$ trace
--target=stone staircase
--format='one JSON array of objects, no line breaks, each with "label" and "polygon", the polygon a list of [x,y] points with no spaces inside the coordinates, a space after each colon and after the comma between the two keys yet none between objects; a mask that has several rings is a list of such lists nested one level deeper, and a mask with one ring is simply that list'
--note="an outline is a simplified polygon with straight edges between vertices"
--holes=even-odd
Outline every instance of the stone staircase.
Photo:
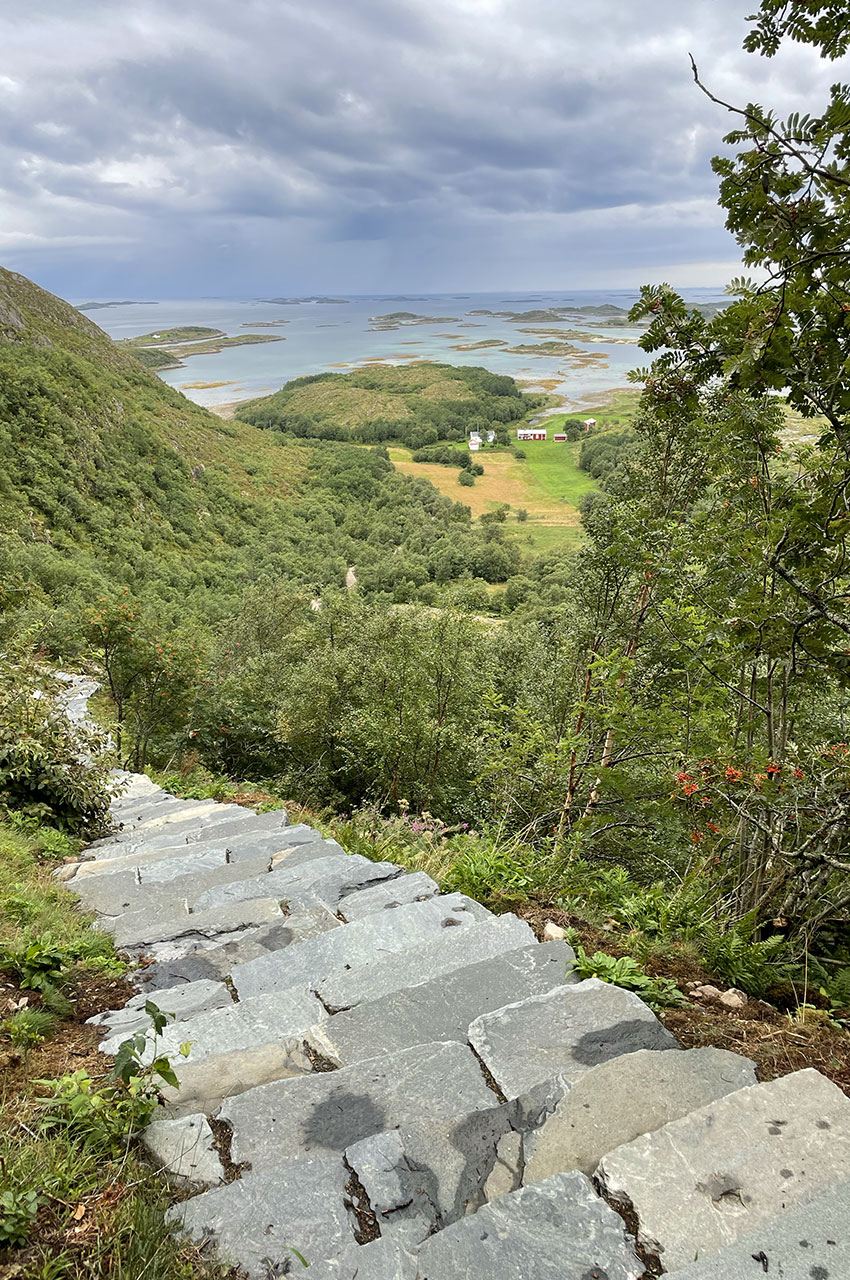
[{"label": "stone staircase", "polygon": [[[171,1054],[181,1083],[144,1137],[148,1151],[176,1184],[194,1193],[173,1208],[175,1226],[259,1280],[300,1272],[302,1253],[317,1280],[637,1280],[650,1253],[682,1280],[782,1277],[786,1280],[847,1280],[850,1275],[850,1099],[811,1069],[759,1085],[750,1061],[720,1049],[683,1050],[635,994],[572,973],[572,952],[564,942],[538,943],[528,925],[511,914],[498,917],[459,893],[442,895],[430,877],[350,854],[309,827],[231,804],[179,800],[143,776],[123,774],[112,811],[117,831],[60,873],[121,947],[147,961],[134,975],[140,993],[124,1007],[98,1016],[104,1053],[147,1025],[145,999],[174,1015],[156,1049]],[[186,1040],[193,1044],[188,1060],[177,1053]]]}]

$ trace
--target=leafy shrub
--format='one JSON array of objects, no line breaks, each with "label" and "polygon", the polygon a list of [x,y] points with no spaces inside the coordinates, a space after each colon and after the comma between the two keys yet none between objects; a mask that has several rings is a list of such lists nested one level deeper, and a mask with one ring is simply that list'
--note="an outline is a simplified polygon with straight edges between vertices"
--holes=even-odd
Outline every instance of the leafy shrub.
[{"label": "leafy shrub", "polygon": [[84,726],[73,726],[54,702],[47,680],[23,642],[12,653],[0,657],[0,805],[74,833],[96,834],[103,823],[109,802],[107,783],[109,766],[103,756],[105,741],[100,732]]},{"label": "leafy shrub", "polygon": [[9,1188],[0,1188],[0,1246],[20,1246],[27,1240],[30,1230],[36,1218],[42,1201],[35,1191]]},{"label": "leafy shrub", "polygon": [[469,470],[460,470],[458,477],[458,482],[461,486],[470,487],[475,484],[474,477]]},{"label": "leafy shrub", "polygon": [[[38,1084],[51,1090],[51,1096],[45,1100],[41,1128],[44,1134],[60,1129],[83,1147],[113,1154],[120,1152],[148,1124],[159,1104],[158,1080],[177,1088],[178,1081],[168,1057],[156,1055],[156,1040],[172,1015],[165,1014],[150,1000],[144,1005],[154,1031],[154,1059],[148,1065],[142,1060],[149,1043],[145,1032],[138,1032],[119,1046],[112,1071],[104,1082],[97,1081],[84,1068],[51,1080],[38,1080]],[[187,1043],[180,1050],[185,1057],[190,1050]]]},{"label": "leafy shrub", "polygon": [[73,960],[67,949],[48,932],[32,938],[27,938],[8,944],[0,944],[0,966],[17,973],[22,987],[43,992],[55,988],[64,977]]},{"label": "leafy shrub", "polygon": [[754,996],[763,996],[779,981],[789,978],[792,972],[791,966],[781,958],[786,949],[786,940],[781,934],[761,940],[754,938],[754,918],[750,916],[725,928],[714,922],[706,922],[693,938],[702,961],[711,972]]},{"label": "leafy shrub", "polygon": [[21,1048],[27,1048],[35,1045],[48,1038],[56,1022],[56,1016],[48,1010],[40,1009],[21,1009],[0,1024],[0,1028],[9,1038],[14,1046]]},{"label": "leafy shrub", "polygon": [[582,979],[592,977],[636,993],[653,1009],[678,1005],[686,1002],[686,997],[676,986],[672,979],[655,977],[645,974],[635,960],[629,956],[614,957],[599,950],[590,956],[580,944],[575,949],[575,969]]}]

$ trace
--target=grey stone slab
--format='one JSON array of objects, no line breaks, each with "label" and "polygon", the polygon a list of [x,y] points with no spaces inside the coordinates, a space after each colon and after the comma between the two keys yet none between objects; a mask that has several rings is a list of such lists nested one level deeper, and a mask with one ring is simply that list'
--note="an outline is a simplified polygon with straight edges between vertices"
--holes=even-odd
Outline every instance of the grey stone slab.
[{"label": "grey stone slab", "polygon": [[[178,857],[190,859],[212,854],[222,854],[222,860],[235,862],[266,855],[271,859],[292,854],[303,845],[323,844],[319,833],[303,824],[253,836],[246,832],[243,837],[217,840],[213,838],[187,846],[182,842],[172,846],[144,849],[123,856],[82,862],[74,879],[110,875],[129,869],[138,869],[141,879],[154,880],[159,873],[157,864],[165,864]],[[324,842],[322,857],[331,852],[340,852],[340,847],[334,842]]]},{"label": "grey stone slab", "polygon": [[73,887],[88,908],[110,916],[121,915],[128,911],[149,910],[162,910],[171,904],[174,914],[188,914],[192,900],[207,888],[263,874],[270,864],[269,855],[238,863],[226,863],[217,858],[197,860],[193,862],[190,873],[162,883],[141,883],[134,871],[125,871],[113,876],[92,877]]},{"label": "grey stone slab", "polygon": [[233,1263],[252,1280],[264,1280],[304,1270],[292,1250],[297,1249],[309,1264],[340,1252],[353,1242],[354,1222],[346,1203],[345,1186],[349,1176],[340,1157],[325,1155],[299,1161],[287,1168],[262,1172],[250,1171],[238,1180],[175,1206],[168,1216],[196,1241],[213,1243],[221,1259]]},{"label": "grey stone slab", "polygon": [[591,1176],[606,1153],[734,1091],[756,1084],[754,1063],[741,1056],[715,1047],[688,1050],[642,1051],[621,1055],[578,1076],[568,1094],[540,1128],[527,1138],[524,1153],[524,1184],[545,1180],[554,1173],[577,1169]]},{"label": "grey stone slab", "polygon": [[337,910],[344,920],[349,922],[378,911],[390,909],[412,902],[424,900],[439,895],[439,885],[423,871],[393,878],[389,883],[381,884],[366,888],[345,892],[338,903]]},{"label": "grey stone slab", "polygon": [[667,1271],[676,1271],[769,1224],[787,1210],[806,1204],[838,1183],[850,1179],[850,1101],[836,1085],[809,1068],[770,1082],[742,1089],[611,1152],[603,1158],[597,1173],[608,1195],[618,1203],[632,1206],[638,1218],[638,1239],[659,1256]]},{"label": "grey stone slab", "polygon": [[[261,833],[279,832],[289,826],[289,816],[285,809],[279,809],[260,814],[250,809],[242,807],[242,812],[244,816],[241,821],[236,817],[231,818],[228,822],[218,827],[216,836],[228,838],[232,835],[241,835],[247,826],[252,832]],[[203,832],[193,835],[187,835],[187,843],[193,843],[204,838]]]},{"label": "grey stone slab", "polygon": [[[179,1023],[168,1025],[156,1040],[156,1050],[158,1054],[177,1055],[182,1045],[189,1041],[191,1047],[187,1061],[193,1065],[213,1056],[281,1041],[300,1036],[312,1025],[325,1017],[326,1013],[312,994],[305,989],[292,989],[197,1014]],[[142,1056],[146,1062],[152,1060],[154,1041],[153,1034],[147,1033],[148,1045]],[[103,1052],[114,1052],[104,1044]]]},{"label": "grey stone slab", "polygon": [[416,1280],[417,1258],[394,1238],[383,1237],[361,1246],[351,1245],[342,1250],[336,1258],[317,1262],[310,1266],[310,1280]]},{"label": "grey stone slab", "polygon": [[[162,990],[154,1003],[162,1012],[167,1014],[175,1021],[180,1022],[196,1013],[210,1009],[224,1007],[233,1003],[231,994],[224,983],[207,979],[185,984],[179,987]],[[88,1019],[90,1023],[107,1027],[110,1039],[120,1034],[124,1038],[149,1027],[151,1020],[143,1007],[151,997],[147,995],[139,995],[132,998],[123,1009],[107,1011]]]},{"label": "grey stone slab", "polygon": [[315,987],[333,971],[373,962],[378,955],[400,952],[438,933],[467,927],[488,912],[459,893],[401,907],[393,911],[371,916],[287,949],[285,954],[275,953],[233,967],[231,977],[241,997],[255,995],[287,985],[310,984]]},{"label": "grey stone slab", "polygon": [[190,812],[190,816],[178,821],[178,810],[174,814],[172,821],[159,823],[155,829],[150,829],[150,820],[137,826],[126,828],[109,841],[98,845],[98,858],[110,858],[112,849],[118,857],[133,852],[146,846],[154,848],[185,844],[192,835],[208,839],[223,826],[245,821],[254,814],[235,805],[217,805],[214,809],[204,806]]},{"label": "grey stone slab", "polygon": [[454,1043],[422,1046],[343,1069],[264,1085],[225,1102],[219,1116],[231,1124],[233,1131],[231,1150],[234,1161],[250,1161],[255,1169],[284,1165],[304,1154],[343,1150],[365,1137],[427,1115],[434,1124],[492,1106],[494,1096],[488,1088],[476,1058],[467,1047]]},{"label": "grey stone slab", "polygon": [[285,860],[273,870],[252,880],[220,886],[204,892],[193,902],[193,910],[201,910],[252,897],[275,896],[290,903],[294,907],[307,898],[322,902],[335,912],[344,889],[382,881],[400,874],[400,867],[386,863],[375,863],[359,855],[332,854],[297,865],[288,865]]},{"label": "grey stone slab", "polygon": [[255,929],[245,930],[233,940],[217,942],[191,935],[180,938],[180,946],[169,944],[169,955],[134,973],[135,984],[148,992],[203,978],[221,979],[229,976],[234,966],[280,950],[342,926],[340,921],[323,906],[297,912]]},{"label": "grey stone slab", "polygon": [[375,959],[352,970],[339,970],[318,983],[316,989],[324,1004],[332,1011],[347,1009],[452,971],[531,944],[536,940],[529,925],[512,914],[507,914],[474,922],[471,927],[441,931],[403,952]]},{"label": "grey stone slab", "polygon": [[765,1275],[782,1280],[846,1280],[850,1275],[850,1182],[844,1182],[801,1207],[784,1211],[760,1228],[705,1259],[694,1263],[675,1273],[681,1280],[764,1280]]},{"label": "grey stone slab", "polygon": [[382,1232],[401,1238],[408,1248],[433,1231],[465,1217],[490,1200],[519,1188],[522,1181],[524,1141],[554,1110],[570,1086],[553,1080],[521,1097],[501,1104],[494,1094],[490,1108],[479,1108],[443,1121],[435,1121],[424,1109],[419,1116],[407,1119],[396,1128],[355,1143],[346,1150],[346,1161],[358,1176],[381,1223]]},{"label": "grey stone slab", "polygon": [[216,938],[284,917],[277,898],[269,897],[239,901],[207,911],[201,911],[183,916],[174,916],[172,906],[162,911],[134,912],[99,922],[111,933],[118,949],[142,949],[154,944],[179,939],[184,936]]},{"label": "grey stone slab", "polygon": [[443,1040],[467,1042],[469,1024],[481,1015],[528,996],[545,993],[567,980],[573,953],[565,943],[536,944],[474,964],[334,1015],[310,1033],[307,1039],[320,1054],[340,1066],[382,1054],[395,1052],[413,1045]]},{"label": "grey stone slab", "polygon": [[143,1145],[156,1164],[166,1172],[170,1180],[180,1185],[195,1188],[214,1187],[225,1182],[225,1172],[215,1146],[214,1135],[204,1115],[195,1114],[176,1119],[155,1120],[148,1125],[143,1135]]},{"label": "grey stone slab", "polygon": [[417,1280],[561,1280],[591,1280],[591,1276],[612,1280],[637,1280],[644,1270],[627,1237],[623,1221],[596,1195],[589,1180],[578,1172],[559,1174],[536,1186],[523,1188],[488,1205],[428,1239],[419,1249]]},{"label": "grey stone slab", "polygon": [[552,992],[527,999],[476,1019],[469,1029],[470,1042],[508,1098],[523,1092],[533,1085],[556,1074],[572,1080],[602,1062],[639,1049],[675,1049],[676,1041],[635,994],[592,978],[575,985],[558,987]]},{"label": "grey stone slab", "polygon": [[213,1055],[195,1063],[178,1058],[171,1060],[180,1087],[165,1085],[160,1088],[168,1115],[174,1117],[197,1113],[212,1114],[229,1098],[264,1084],[310,1073],[313,1069],[311,1061],[304,1049],[301,1037],[291,1037],[281,1040]]}]

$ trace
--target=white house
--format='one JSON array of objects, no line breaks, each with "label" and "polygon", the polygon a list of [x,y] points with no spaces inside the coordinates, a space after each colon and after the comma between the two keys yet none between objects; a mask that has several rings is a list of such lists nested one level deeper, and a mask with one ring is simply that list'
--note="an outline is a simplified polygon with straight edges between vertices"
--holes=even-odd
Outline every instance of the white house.
[{"label": "white house", "polygon": [[593,428],[597,425],[597,420],[591,417],[584,420],[584,428],[586,432]]},{"label": "white house", "polygon": [[517,431],[517,441],[545,441],[547,437],[546,429],[536,427],[520,428]]}]

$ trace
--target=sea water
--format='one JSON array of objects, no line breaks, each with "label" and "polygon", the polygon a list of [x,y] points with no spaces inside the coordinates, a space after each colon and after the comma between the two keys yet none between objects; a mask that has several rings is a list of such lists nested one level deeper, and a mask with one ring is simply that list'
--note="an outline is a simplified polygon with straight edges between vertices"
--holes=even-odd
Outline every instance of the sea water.
[{"label": "sea water", "polygon": [[[531,386],[541,386],[563,397],[567,407],[579,409],[605,390],[627,385],[628,370],[647,364],[650,358],[636,345],[644,328],[625,325],[605,326],[603,315],[575,315],[560,319],[523,321],[477,313],[543,311],[553,308],[615,306],[627,311],[638,298],[636,290],[523,293],[379,295],[291,302],[214,298],[145,302],[99,307],[86,314],[116,340],[185,325],[204,325],[234,336],[255,333],[280,336],[283,341],[224,348],[220,353],[192,356],[180,368],[163,371],[159,376],[201,405],[234,402],[276,390],[290,379],[304,375],[366,367],[372,362],[404,364],[422,360],[478,366],[511,376]],[[578,355],[512,354],[507,346],[536,345],[555,338],[555,334],[532,334],[527,329],[584,331],[598,339],[592,342],[568,338]],[[422,317],[444,317],[439,323],[418,322],[376,332],[371,319],[394,312],[410,312]],[[719,289],[681,290],[690,305],[722,303],[725,294]],[[494,338],[506,344],[472,351],[458,348]],[[256,327],[259,322],[286,321],[275,327]]]}]

